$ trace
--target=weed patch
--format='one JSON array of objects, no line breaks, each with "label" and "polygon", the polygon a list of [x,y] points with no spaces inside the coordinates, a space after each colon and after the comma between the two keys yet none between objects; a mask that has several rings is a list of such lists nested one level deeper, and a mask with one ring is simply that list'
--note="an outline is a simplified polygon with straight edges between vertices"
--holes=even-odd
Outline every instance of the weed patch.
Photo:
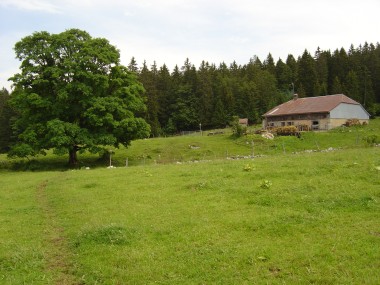
[{"label": "weed patch", "polygon": [[188,185],[187,188],[193,191],[197,191],[202,190],[210,189],[210,183],[206,181],[200,181],[202,182],[198,182],[194,184]]},{"label": "weed patch", "polygon": [[268,189],[271,188],[272,184],[273,183],[269,180],[263,180],[262,182],[261,180],[260,187],[260,188],[264,189]]},{"label": "weed patch", "polygon": [[107,245],[127,245],[131,244],[134,239],[136,239],[137,233],[134,229],[128,229],[124,227],[112,224],[98,228],[84,231],[80,233],[73,243],[75,247],[91,244],[96,245],[96,244]]}]

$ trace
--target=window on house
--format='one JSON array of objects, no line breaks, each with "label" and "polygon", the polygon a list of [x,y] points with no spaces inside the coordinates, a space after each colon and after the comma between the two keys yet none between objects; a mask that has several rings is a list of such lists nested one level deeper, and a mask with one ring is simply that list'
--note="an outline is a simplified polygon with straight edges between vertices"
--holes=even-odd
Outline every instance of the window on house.
[{"label": "window on house", "polygon": [[285,122],[281,122],[281,126],[285,126],[287,124]]}]

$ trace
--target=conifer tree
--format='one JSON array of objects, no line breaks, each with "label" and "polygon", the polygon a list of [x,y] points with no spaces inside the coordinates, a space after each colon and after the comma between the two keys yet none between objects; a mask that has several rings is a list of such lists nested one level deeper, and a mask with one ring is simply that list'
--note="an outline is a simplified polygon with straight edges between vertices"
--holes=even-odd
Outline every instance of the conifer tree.
[{"label": "conifer tree", "polygon": [[358,77],[355,71],[351,70],[350,70],[346,78],[344,86],[344,94],[357,101],[357,102],[364,103],[362,100],[363,98],[361,97],[360,90],[360,86]]},{"label": "conifer tree", "polygon": [[[165,64],[159,69],[157,76],[158,76],[157,83],[158,99],[157,97],[158,103],[158,118],[161,126],[166,130],[167,128],[168,121],[170,117],[170,106],[174,104],[175,100],[172,90],[173,90],[172,85],[172,79],[169,70]],[[172,131],[172,125],[169,129]],[[170,123],[173,125],[173,122]]]},{"label": "conifer tree", "polygon": [[158,119],[158,112],[159,108],[158,103],[157,77],[158,73],[156,63],[151,66],[151,70],[149,70],[144,60],[143,66],[140,72],[139,78],[146,90],[145,94],[147,107],[146,121],[150,124],[151,128],[151,135],[156,136],[160,136],[161,128]]},{"label": "conifer tree", "polygon": [[271,54],[272,53],[269,53],[266,59],[263,63],[263,69],[266,70],[273,75],[276,75],[276,70],[274,60]]},{"label": "conifer tree", "polygon": [[315,62],[313,58],[307,50],[305,50],[301,58],[299,59],[298,64],[298,84],[303,86],[305,93],[306,96],[309,97],[316,95],[317,95],[316,92],[315,88],[317,84],[317,75],[315,66]]},{"label": "conifer tree", "polygon": [[11,120],[12,116],[14,116],[15,115],[8,102],[10,98],[10,95],[7,89],[3,88],[0,92],[0,153],[4,153],[8,151],[10,149],[12,136]]},{"label": "conifer tree", "polygon": [[137,73],[138,71],[138,65],[134,57],[132,57],[130,62],[128,66],[128,69],[133,72]]}]

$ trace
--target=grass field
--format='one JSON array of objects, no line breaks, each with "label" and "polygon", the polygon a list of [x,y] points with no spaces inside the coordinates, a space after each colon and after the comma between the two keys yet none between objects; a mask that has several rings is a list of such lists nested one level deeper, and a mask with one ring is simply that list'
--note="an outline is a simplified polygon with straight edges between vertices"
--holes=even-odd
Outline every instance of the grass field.
[{"label": "grass field", "polygon": [[[378,132],[376,120],[375,125],[355,129],[305,135],[302,140],[290,137],[260,142],[261,138],[254,136],[231,140],[228,135],[217,137],[187,137],[149,140],[134,142],[130,149],[115,154],[115,162],[122,164],[125,156],[130,157],[132,167],[104,168],[59,171],[57,166],[63,159],[50,156],[41,159],[35,172],[12,171],[6,168],[12,164],[4,159],[0,177],[0,284],[380,284],[380,148],[369,146],[362,139]],[[249,142],[254,139],[254,153],[264,155],[253,159],[225,160],[227,148],[230,155],[249,155],[253,149]],[[164,164],[157,162],[158,153],[162,159],[183,153],[179,163]],[[145,151],[145,163],[133,158]],[[48,172],[41,169],[43,164],[53,169]],[[214,159],[204,153],[214,151]],[[196,145],[200,148],[192,149],[187,145]]]}]

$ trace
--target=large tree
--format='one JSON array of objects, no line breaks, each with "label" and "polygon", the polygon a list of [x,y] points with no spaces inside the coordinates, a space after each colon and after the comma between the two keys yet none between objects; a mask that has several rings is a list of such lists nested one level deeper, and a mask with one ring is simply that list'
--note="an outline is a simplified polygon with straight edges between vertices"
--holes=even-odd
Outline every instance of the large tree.
[{"label": "large tree", "polygon": [[52,149],[58,154],[69,153],[69,165],[77,164],[77,151],[88,150],[95,153],[110,145],[117,147],[121,144],[127,146],[131,140],[149,136],[150,127],[141,117],[146,109],[142,95],[145,89],[137,80],[136,75],[120,64],[120,52],[104,38],[92,38],[87,32],[76,29],[71,29],[59,34],[50,34],[46,32],[37,32],[24,38],[15,45],[16,56],[21,62],[21,72],[12,77],[15,89],[10,100],[18,114],[14,126],[19,141],[8,154],[12,156],[26,156],[42,154],[48,149]]}]

